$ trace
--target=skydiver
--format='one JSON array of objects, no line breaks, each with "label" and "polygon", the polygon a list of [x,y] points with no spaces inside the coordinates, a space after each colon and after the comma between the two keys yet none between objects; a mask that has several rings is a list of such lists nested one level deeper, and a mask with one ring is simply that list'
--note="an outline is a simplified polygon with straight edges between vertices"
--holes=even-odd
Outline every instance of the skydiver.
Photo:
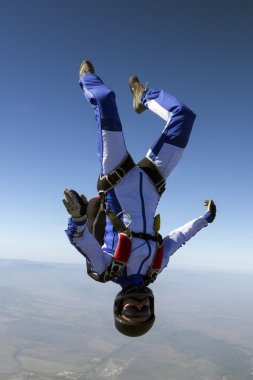
[{"label": "skydiver", "polygon": [[204,201],[207,210],[203,217],[199,217],[176,229],[164,237],[159,234],[159,216],[155,216],[157,206],[165,187],[165,181],[180,160],[188,142],[196,115],[185,105],[167,92],[159,89],[148,89],[140,83],[137,76],[131,76],[129,82],[134,109],[139,115],[148,109],[162,118],[166,123],[164,130],[155,143],[148,151],[144,159],[135,164],[127,150],[115,100],[115,93],[107,87],[97,75],[91,62],[85,59],[81,64],[79,74],[79,83],[87,100],[94,109],[97,126],[98,152],[101,170],[97,185],[99,196],[88,201],[84,195],[80,195],[74,190],[65,189],[63,202],[70,216],[66,232],[70,241],[86,259],[88,273],[93,279],[101,282],[112,281],[120,285],[122,289],[116,296],[114,303],[114,319],[117,330],[128,336],[140,336],[149,331],[155,320],[153,292],[148,286],[167,265],[171,256],[196,233],[213,221],[216,215],[216,206],[212,199]]}]

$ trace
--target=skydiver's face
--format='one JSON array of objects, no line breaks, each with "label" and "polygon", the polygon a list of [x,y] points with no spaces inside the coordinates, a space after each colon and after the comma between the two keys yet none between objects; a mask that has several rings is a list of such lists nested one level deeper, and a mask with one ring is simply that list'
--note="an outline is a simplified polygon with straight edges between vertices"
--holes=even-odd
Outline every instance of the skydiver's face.
[{"label": "skydiver's face", "polygon": [[143,322],[147,321],[150,317],[151,313],[150,308],[150,301],[149,297],[145,297],[143,300],[139,300],[135,298],[127,298],[123,301],[123,305],[121,313],[123,318],[129,322],[135,323],[138,322]]}]

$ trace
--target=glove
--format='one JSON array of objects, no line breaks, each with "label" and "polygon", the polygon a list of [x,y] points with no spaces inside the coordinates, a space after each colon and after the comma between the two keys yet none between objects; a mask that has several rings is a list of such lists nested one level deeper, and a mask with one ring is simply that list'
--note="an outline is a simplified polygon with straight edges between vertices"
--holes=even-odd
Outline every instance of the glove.
[{"label": "glove", "polygon": [[74,221],[79,222],[83,222],[87,217],[86,213],[88,204],[87,198],[83,195],[80,196],[76,191],[72,190],[64,189],[64,194],[65,198],[63,199],[63,203],[66,208],[67,212],[71,215]]},{"label": "glove", "polygon": [[204,204],[207,208],[207,211],[204,217],[208,223],[212,223],[216,216],[216,206],[213,200],[206,200],[205,199]]}]

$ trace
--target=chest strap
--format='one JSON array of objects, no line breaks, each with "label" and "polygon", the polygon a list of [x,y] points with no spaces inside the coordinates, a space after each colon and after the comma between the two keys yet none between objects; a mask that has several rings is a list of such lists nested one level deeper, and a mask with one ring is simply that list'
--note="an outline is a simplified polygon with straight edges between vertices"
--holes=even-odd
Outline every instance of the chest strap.
[{"label": "chest strap", "polygon": [[[126,227],[123,221],[109,209],[108,209],[104,211],[106,212],[106,214],[113,226],[117,231],[118,233],[122,232],[129,236],[129,237],[133,237],[141,239],[148,241],[150,240],[158,243],[161,244],[163,240],[162,236],[159,234],[157,229],[155,227],[155,235],[148,234],[143,232],[135,232]],[[157,215],[154,220],[154,224],[155,224],[158,216],[160,217],[160,215]]]},{"label": "chest strap", "polygon": [[133,231],[131,231],[131,235],[136,238],[142,239],[148,241],[150,240],[156,242],[160,243],[164,240],[163,239],[161,235],[157,233],[156,235],[147,234],[142,232],[137,233]]}]

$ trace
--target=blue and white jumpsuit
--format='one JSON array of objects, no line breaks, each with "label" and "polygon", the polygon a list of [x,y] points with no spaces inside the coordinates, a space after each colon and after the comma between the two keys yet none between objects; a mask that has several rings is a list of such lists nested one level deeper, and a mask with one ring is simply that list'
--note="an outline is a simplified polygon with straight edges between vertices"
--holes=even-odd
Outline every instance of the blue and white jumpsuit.
[{"label": "blue and white jumpsuit", "polygon": [[[188,142],[194,121],[195,115],[189,108],[167,92],[159,89],[149,89],[142,95],[142,104],[147,108],[162,118],[166,123],[162,133],[154,144],[148,151],[146,155],[157,167],[164,178],[168,177],[180,160]],[[115,100],[115,93],[106,86],[96,74],[85,74],[80,79],[80,84],[86,98],[94,108],[97,126],[98,154],[101,166],[101,176],[108,174],[122,162],[128,153],[125,143],[121,124]],[[136,166],[127,173],[127,174],[106,196],[106,203],[115,214],[120,214],[123,221],[133,231],[154,235],[154,218],[160,197],[151,180],[143,170]],[[111,263],[118,242],[118,233],[107,218],[103,247],[102,248],[86,227],[86,220],[80,226],[70,218],[67,233],[70,241],[86,259],[93,270],[99,274],[103,273]],[[144,240],[137,238],[132,238],[132,250],[123,275],[114,280],[123,287],[143,284],[143,278],[147,273],[151,265],[156,249],[156,242]],[[185,225],[169,233],[164,239],[164,254],[160,272],[166,267],[172,254],[200,230],[209,224],[203,216],[191,221]]]}]

